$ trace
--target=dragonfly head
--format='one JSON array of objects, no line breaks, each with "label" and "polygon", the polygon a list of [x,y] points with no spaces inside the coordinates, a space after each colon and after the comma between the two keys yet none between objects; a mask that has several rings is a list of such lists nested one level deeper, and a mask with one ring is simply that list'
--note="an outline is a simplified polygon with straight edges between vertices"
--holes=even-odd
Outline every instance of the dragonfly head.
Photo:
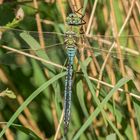
[{"label": "dragonfly head", "polygon": [[66,19],[66,23],[69,25],[76,26],[85,24],[85,21],[83,20],[83,16],[79,17],[78,15],[74,13],[70,13]]}]

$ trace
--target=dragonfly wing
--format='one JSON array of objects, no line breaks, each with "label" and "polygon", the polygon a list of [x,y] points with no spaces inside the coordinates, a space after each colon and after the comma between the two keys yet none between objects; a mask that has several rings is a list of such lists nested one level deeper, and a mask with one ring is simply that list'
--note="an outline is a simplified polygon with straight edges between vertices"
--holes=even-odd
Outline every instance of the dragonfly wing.
[{"label": "dragonfly wing", "polygon": [[[84,36],[84,41],[82,41],[86,43],[80,43],[78,44],[84,48],[84,54],[89,54],[94,55],[98,60],[99,58],[98,62],[104,61],[107,55],[109,55],[113,60],[113,65],[115,60],[116,61],[122,60],[124,63],[125,64],[129,64],[135,71],[140,72],[139,70],[140,68],[140,54],[138,50],[137,45],[135,42],[135,41],[138,37],[139,36],[121,37],[119,38],[120,42],[119,47],[118,45],[113,37],[101,37],[103,38],[96,36],[97,37],[93,36],[95,37],[85,38]],[[119,52],[119,48],[120,46],[120,50]],[[100,63],[103,64],[103,63],[104,62]]]},{"label": "dragonfly wing", "polygon": [[[15,30],[9,30],[5,32],[4,32],[0,41],[1,46],[2,45],[7,45],[4,47],[2,47],[8,51],[8,54],[7,52],[2,50],[5,54],[1,54],[1,63],[8,65],[10,64],[10,65],[14,63],[17,65],[17,63],[9,61],[5,58],[10,58],[14,57],[19,59],[23,58],[20,56],[23,55],[27,57],[41,61],[44,63],[48,62],[46,61],[54,62],[59,65],[63,63],[62,58],[65,59],[64,45],[62,41],[58,39],[58,35],[53,33],[51,34],[46,32],[42,35],[47,38],[45,40],[44,38],[45,48],[41,48],[39,41],[39,34],[36,32],[23,32]],[[6,46],[9,46],[9,48],[6,48]],[[34,57],[38,57],[37,59]],[[12,47],[13,49],[13,50],[11,49]],[[60,55],[61,57],[61,58],[59,57]],[[13,59],[8,59],[11,60]],[[18,50],[15,50],[16,49]]]},{"label": "dragonfly wing", "polygon": [[[40,33],[36,31],[26,31],[18,29],[14,29],[6,28],[7,29],[0,27],[1,36],[0,40],[1,38],[1,42],[13,42],[16,38],[16,40],[18,39],[19,41],[23,41],[22,37],[21,37],[22,35],[20,34],[27,34],[31,36],[38,42],[41,44],[40,41],[43,41],[45,46],[40,46],[42,47],[49,46],[60,43],[60,42],[63,43],[64,41],[64,34],[60,33],[52,32],[44,32]],[[28,49],[28,46],[27,47]]]}]

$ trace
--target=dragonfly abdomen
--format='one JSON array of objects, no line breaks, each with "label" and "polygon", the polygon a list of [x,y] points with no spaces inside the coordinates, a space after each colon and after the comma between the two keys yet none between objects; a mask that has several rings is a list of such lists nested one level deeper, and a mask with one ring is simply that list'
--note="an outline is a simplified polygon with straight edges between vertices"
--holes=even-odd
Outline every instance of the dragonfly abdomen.
[{"label": "dragonfly abdomen", "polygon": [[65,83],[65,89],[64,93],[65,95],[64,99],[65,97],[64,104],[64,133],[66,134],[68,129],[70,120],[71,112],[71,102],[72,86],[72,82],[73,66],[73,62],[76,52],[76,48],[74,47],[67,47],[67,53],[69,61],[68,60],[67,71]]},{"label": "dragonfly abdomen", "polygon": [[67,131],[69,124],[70,120],[71,108],[71,100],[72,86],[72,74],[73,70],[72,65],[69,64],[67,67],[68,69],[67,70],[67,74],[65,82],[65,93],[64,108],[64,128],[65,133],[66,135]]}]

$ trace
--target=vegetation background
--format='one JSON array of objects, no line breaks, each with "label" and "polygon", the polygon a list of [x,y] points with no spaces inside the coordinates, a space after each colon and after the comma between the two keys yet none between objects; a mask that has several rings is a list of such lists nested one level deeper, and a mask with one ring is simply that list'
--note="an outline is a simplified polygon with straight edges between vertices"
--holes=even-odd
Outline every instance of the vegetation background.
[{"label": "vegetation background", "polygon": [[[117,139],[122,140],[136,140],[140,139],[140,104],[139,100],[140,84],[140,59],[139,55],[140,41],[140,0],[50,0],[12,0],[0,0],[0,36],[1,40],[0,57],[0,116],[0,129],[1,127],[0,140],[15,140],[43,140],[62,139],[64,133],[63,126],[63,104],[64,90],[65,72],[66,68],[64,64],[67,57],[62,45],[64,37],[62,34],[67,30],[66,19],[69,13],[74,12],[79,16],[83,15],[86,22],[84,26],[84,31],[88,39],[88,45],[102,50],[107,47],[108,50],[114,42],[118,46],[124,46],[128,48],[122,49],[111,50],[111,54],[106,51],[100,53],[95,50],[95,54],[88,51],[81,56],[83,63],[80,63],[80,70],[76,61],[74,67],[75,71],[74,76],[72,99],[72,113],[67,139],[74,140],[78,139],[83,140],[113,140]],[[38,61],[33,57],[24,59],[26,55],[18,53],[11,53],[11,50],[3,46],[9,46],[10,48],[21,49],[29,48],[36,49],[33,47],[44,48],[58,43],[57,47],[46,50],[40,49],[36,54]],[[23,33],[23,30],[28,31],[28,35]],[[108,56],[112,54],[119,59]],[[119,54],[116,55],[116,50]],[[35,54],[31,52],[33,56]]]}]

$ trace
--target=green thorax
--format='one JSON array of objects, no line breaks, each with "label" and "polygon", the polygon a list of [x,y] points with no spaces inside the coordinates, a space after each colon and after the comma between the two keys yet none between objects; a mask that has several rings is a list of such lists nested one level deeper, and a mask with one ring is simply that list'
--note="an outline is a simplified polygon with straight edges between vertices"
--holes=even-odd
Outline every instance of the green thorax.
[{"label": "green thorax", "polygon": [[75,32],[74,32],[70,30],[66,32],[65,35],[65,41],[66,47],[72,46],[75,47],[76,41],[76,39],[75,34],[76,36]]}]

